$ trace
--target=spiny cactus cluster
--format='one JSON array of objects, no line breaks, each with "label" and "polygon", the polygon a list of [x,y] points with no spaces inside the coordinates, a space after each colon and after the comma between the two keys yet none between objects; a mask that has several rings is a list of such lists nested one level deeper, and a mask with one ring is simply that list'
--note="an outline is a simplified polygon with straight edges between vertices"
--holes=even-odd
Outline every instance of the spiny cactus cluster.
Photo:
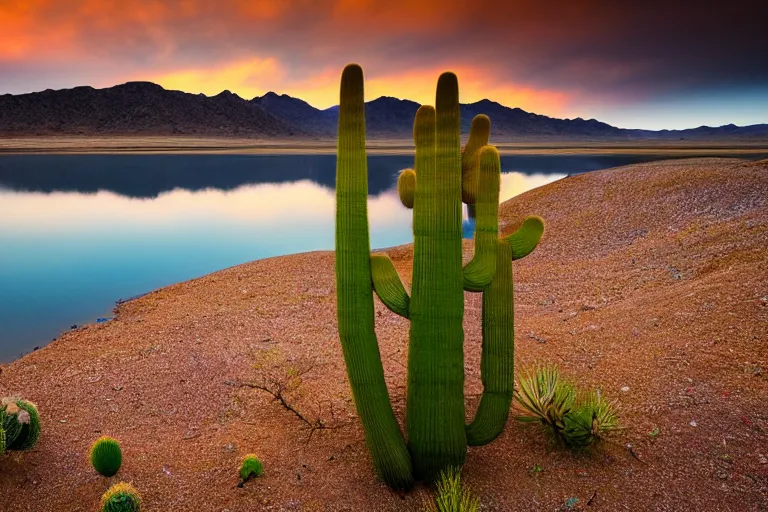
[{"label": "spiny cactus cluster", "polygon": [[103,476],[110,477],[117,473],[122,463],[122,456],[121,449],[117,440],[107,436],[102,436],[93,443],[90,453],[90,461],[95,470]]},{"label": "spiny cactus cluster", "polygon": [[597,443],[606,435],[621,429],[614,404],[604,399],[598,392],[580,393],[572,384],[560,379],[557,367],[549,366],[527,371],[524,377],[520,379],[519,391],[514,392],[516,400],[525,414],[517,418],[522,421],[540,423],[559,445],[578,450],[587,448]]},{"label": "spiny cactus cluster", "polygon": [[7,450],[29,450],[37,444],[40,434],[40,423],[39,416],[36,406],[31,402],[15,398],[3,398],[0,402],[0,456]]},{"label": "spiny cactus cluster", "polygon": [[131,484],[122,482],[114,485],[107,490],[103,495],[101,499],[101,512],[140,512],[141,504],[141,499],[139,493]]},{"label": "spiny cactus cluster", "polygon": [[[498,206],[500,182],[500,161],[497,149],[487,145],[491,126],[486,115],[474,118],[470,139],[462,155],[457,76],[444,72],[437,82],[436,107],[420,106],[414,123],[415,169],[402,172],[398,180],[398,192],[404,205],[413,208],[414,252],[412,287],[410,297],[387,254],[370,254],[367,209],[368,192],[363,73],[358,65],[347,65],[341,77],[336,188],[336,263],[338,327],[350,385],[376,471],[392,488],[409,488],[415,478],[434,480],[445,468],[462,466],[468,445],[483,445],[500,435],[507,421],[513,393],[513,318],[511,261],[528,255],[536,246],[544,230],[542,219],[530,216],[519,230],[504,239],[498,237]],[[375,331],[372,290],[390,310],[410,320],[406,416],[407,443],[399,428],[389,400]],[[470,424],[465,426],[463,333],[464,291],[483,292],[483,346],[481,373],[484,390],[476,416]],[[462,266],[462,200],[474,208],[476,217],[475,254],[469,264]]]}]

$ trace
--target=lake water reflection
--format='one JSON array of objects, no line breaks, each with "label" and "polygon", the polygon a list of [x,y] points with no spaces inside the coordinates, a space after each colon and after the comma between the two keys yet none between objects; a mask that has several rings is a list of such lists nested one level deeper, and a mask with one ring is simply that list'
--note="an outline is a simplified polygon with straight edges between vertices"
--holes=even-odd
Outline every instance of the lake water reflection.
[{"label": "lake water reflection", "polygon": [[[0,155],[0,362],[9,361],[37,346],[42,346],[71,325],[93,322],[102,317],[110,317],[115,301],[255,259],[313,250],[332,250],[334,245],[334,203],[335,155],[296,156],[227,155]],[[412,156],[369,156],[369,212],[372,247],[379,248],[411,242],[411,212],[401,205],[395,190],[397,171],[412,165]],[[624,156],[519,156],[502,158],[502,201],[566,175],[654,159],[648,155]]]}]

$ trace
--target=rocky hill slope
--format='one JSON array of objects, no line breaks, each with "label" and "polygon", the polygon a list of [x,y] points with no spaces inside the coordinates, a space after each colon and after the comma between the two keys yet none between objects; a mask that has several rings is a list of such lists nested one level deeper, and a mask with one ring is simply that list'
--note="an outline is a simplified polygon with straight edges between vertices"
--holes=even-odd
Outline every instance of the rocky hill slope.
[{"label": "rocky hill slope", "polygon": [[[768,399],[768,254],[768,161],[705,159],[659,162],[581,174],[535,189],[501,205],[501,231],[509,234],[527,214],[544,216],[548,227],[536,252],[515,264],[516,371],[538,363],[558,363],[564,376],[617,402],[626,431],[590,455],[574,455],[553,449],[538,429],[511,421],[503,435],[488,446],[470,449],[462,478],[483,501],[484,510],[660,510],[760,510],[768,500],[768,417],[765,406]],[[121,439],[125,461],[118,477],[141,489],[147,510],[334,510],[421,511],[427,494],[423,487],[401,497],[376,482],[348,386],[336,326],[333,252],[316,252],[257,261],[165,288],[119,306],[116,320],[71,331],[48,346],[0,368],[0,395],[21,395],[39,404],[44,435],[35,451],[0,458],[0,495],[18,511],[93,510],[109,483],[90,469],[87,459],[89,444],[102,433]],[[409,322],[376,303],[376,328],[391,396],[398,419],[403,420]],[[466,294],[465,341],[467,414],[474,414],[480,390],[480,296]],[[236,472],[241,458],[253,451],[265,462],[265,476],[239,489]],[[387,249],[407,286],[411,275],[412,245]],[[309,424],[275,400],[270,391],[280,388],[284,398]]]}]

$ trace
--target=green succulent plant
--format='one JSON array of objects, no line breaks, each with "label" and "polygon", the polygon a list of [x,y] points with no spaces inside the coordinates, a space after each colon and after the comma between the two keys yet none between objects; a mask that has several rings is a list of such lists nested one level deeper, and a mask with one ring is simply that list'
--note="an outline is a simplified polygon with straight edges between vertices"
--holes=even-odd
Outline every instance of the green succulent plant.
[{"label": "green succulent plant", "polygon": [[93,443],[90,452],[90,461],[95,470],[103,476],[110,477],[117,473],[122,463],[122,455],[120,446],[118,441],[108,436],[102,436]]},{"label": "green succulent plant", "polygon": [[427,512],[477,512],[480,508],[480,502],[479,498],[475,497],[468,488],[462,485],[461,481],[460,470],[457,468],[449,468],[441,472],[436,484],[436,489],[434,497],[434,501],[429,503],[426,509]]},{"label": "green succulent plant", "polygon": [[[498,213],[501,163],[497,149],[487,145],[491,122],[484,115],[476,119],[463,157],[461,152],[458,81],[454,73],[443,73],[437,83],[436,106],[421,106],[414,121],[415,169],[403,171],[398,179],[398,192],[405,207],[413,207],[414,253],[412,288],[409,295],[387,254],[370,254],[367,208],[368,188],[363,73],[358,65],[348,65],[341,77],[336,186],[336,265],[338,325],[344,358],[353,396],[376,471],[387,484],[396,489],[409,489],[415,477],[432,481],[445,469],[463,465],[468,445],[483,445],[500,435],[507,421],[513,393],[513,310],[512,261],[524,257],[535,248],[545,228],[540,217],[528,217],[521,228],[506,238],[498,238]],[[388,396],[375,330],[372,291],[393,312],[410,320],[406,413],[407,443],[399,428]],[[483,292],[483,349],[481,372],[484,391],[474,420],[465,426],[464,395],[463,324],[464,291]],[[475,254],[466,267],[462,263],[462,197],[471,203],[476,217]]]},{"label": "green succulent plant", "polygon": [[35,405],[31,402],[25,400],[10,398],[4,398],[0,403],[0,408],[4,411],[2,425],[5,437],[5,450],[28,450],[34,447],[38,442],[40,435],[40,423],[38,411]]},{"label": "green succulent plant", "polygon": [[256,455],[250,454],[244,457],[239,473],[241,484],[252,478],[262,476],[263,472],[263,465]]},{"label": "green succulent plant", "polygon": [[560,380],[558,367],[553,366],[544,366],[524,372],[519,383],[519,390],[515,394],[517,402],[523,409],[526,414],[517,418],[521,421],[539,421],[554,434],[564,428],[563,419],[571,410],[575,396],[575,390],[569,383]]},{"label": "green succulent plant", "polygon": [[572,449],[584,449],[595,444],[608,434],[622,429],[619,423],[615,404],[607,401],[596,391],[581,397],[575,387],[569,383],[560,379],[559,372],[556,366],[541,366],[532,370],[528,370],[520,380],[519,388],[514,397],[524,413],[517,419],[526,422],[539,422],[557,443]]},{"label": "green succulent plant", "polygon": [[137,490],[129,483],[122,482],[113,485],[102,495],[101,502],[101,512],[140,512],[141,506],[141,499]]},{"label": "green succulent plant", "polygon": [[564,418],[564,428],[562,435],[566,446],[578,449],[585,449],[597,443],[607,435],[624,429],[619,422],[615,405],[611,402],[606,401],[598,392],[593,392]]}]

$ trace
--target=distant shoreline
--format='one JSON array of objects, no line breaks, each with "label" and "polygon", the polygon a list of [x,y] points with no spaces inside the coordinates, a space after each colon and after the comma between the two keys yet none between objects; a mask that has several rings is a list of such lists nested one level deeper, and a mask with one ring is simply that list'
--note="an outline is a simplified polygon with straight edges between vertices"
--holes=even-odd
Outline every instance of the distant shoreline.
[{"label": "distant shoreline", "polygon": [[[252,154],[336,154],[336,139],[318,140],[305,140],[295,139],[273,140],[237,138],[138,136],[94,137],[0,137],[0,154]],[[662,154],[672,156],[700,156],[715,155],[742,156],[768,154],[768,140],[695,140],[673,141],[639,140],[635,141],[595,140],[537,140],[493,141],[502,154],[602,155],[613,154]],[[396,154],[413,154],[414,148],[411,140],[391,139],[368,141],[368,152],[373,155]]]}]

